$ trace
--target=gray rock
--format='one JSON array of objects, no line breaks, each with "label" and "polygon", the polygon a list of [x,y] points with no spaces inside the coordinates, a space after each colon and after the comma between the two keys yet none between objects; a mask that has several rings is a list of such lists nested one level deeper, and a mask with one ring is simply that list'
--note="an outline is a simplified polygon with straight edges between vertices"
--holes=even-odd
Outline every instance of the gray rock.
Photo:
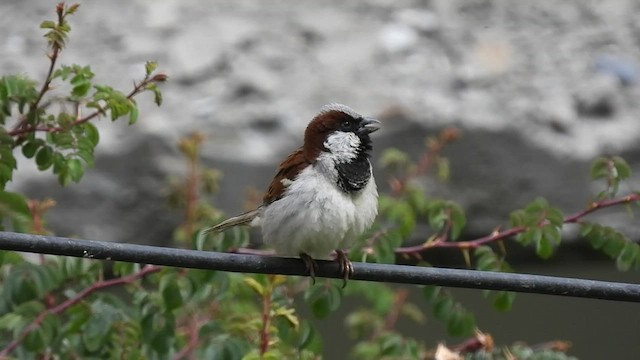
[{"label": "gray rock", "polygon": [[581,116],[586,117],[603,119],[612,118],[616,113],[620,105],[620,100],[618,96],[619,86],[618,80],[614,77],[608,74],[601,74],[582,82],[581,86],[578,90],[575,96],[576,110]]}]

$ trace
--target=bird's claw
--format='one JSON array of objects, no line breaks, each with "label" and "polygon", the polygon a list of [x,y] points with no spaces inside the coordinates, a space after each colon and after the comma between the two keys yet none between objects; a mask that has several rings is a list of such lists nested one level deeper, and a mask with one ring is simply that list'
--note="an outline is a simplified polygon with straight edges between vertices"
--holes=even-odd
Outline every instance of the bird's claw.
[{"label": "bird's claw", "polygon": [[299,255],[302,261],[304,262],[306,269],[310,276],[312,280],[312,284],[315,285],[316,280],[315,279],[315,275],[318,269],[318,266],[316,262],[312,257],[305,253],[300,253]]},{"label": "bird's claw", "polygon": [[354,272],[353,264],[348,258],[345,252],[341,250],[336,250],[336,260],[338,263],[340,272],[343,276],[343,288],[345,288],[348,280],[353,276]]}]

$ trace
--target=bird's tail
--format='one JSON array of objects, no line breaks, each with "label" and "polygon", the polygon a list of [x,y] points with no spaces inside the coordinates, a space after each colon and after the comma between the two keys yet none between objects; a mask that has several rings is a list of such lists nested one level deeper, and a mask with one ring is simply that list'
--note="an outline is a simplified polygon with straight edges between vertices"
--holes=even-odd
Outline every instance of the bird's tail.
[{"label": "bird's tail", "polygon": [[218,233],[223,231],[229,228],[242,225],[250,225],[260,214],[261,208],[259,208],[252,210],[228,219],[218,224],[204,230],[204,234],[213,233]]}]

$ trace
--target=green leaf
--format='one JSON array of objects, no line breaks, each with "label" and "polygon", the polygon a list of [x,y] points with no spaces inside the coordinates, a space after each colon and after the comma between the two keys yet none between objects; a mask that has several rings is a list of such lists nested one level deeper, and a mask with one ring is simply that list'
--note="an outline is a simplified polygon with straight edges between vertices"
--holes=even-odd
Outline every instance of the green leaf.
[{"label": "green leaf", "polygon": [[107,339],[107,335],[109,332],[111,325],[111,321],[107,318],[99,313],[94,313],[87,322],[81,334],[84,346],[91,352],[95,352],[101,348]]},{"label": "green leaf", "polygon": [[22,147],[22,151],[23,155],[27,158],[31,158],[35,155],[37,150],[43,145],[41,142],[37,141],[27,141]]},{"label": "green leaf", "polygon": [[403,338],[398,334],[393,333],[389,333],[381,336],[380,340],[381,351],[380,355],[385,356],[396,355],[400,355],[402,350]]},{"label": "green leaf", "polygon": [[367,342],[360,342],[356,344],[351,352],[353,358],[358,359],[381,359],[380,352],[380,348],[377,343]]},{"label": "green leaf", "polygon": [[7,182],[11,181],[12,179],[13,170],[12,168],[5,164],[0,163],[0,190],[3,190]]},{"label": "green leaf", "polygon": [[587,238],[589,239],[590,243],[595,250],[599,250],[603,247],[607,240],[604,235],[604,227],[597,224],[592,224],[592,230],[588,233]]},{"label": "green leaf", "polygon": [[[15,144],[13,137],[7,133],[7,132],[5,128],[0,126],[0,145],[7,145],[13,148],[14,142]],[[0,121],[1,125],[2,121]],[[0,120],[2,120],[1,117]],[[1,105],[1,100],[0,103]]]},{"label": "green leaf", "polygon": [[26,318],[16,313],[9,312],[0,317],[0,329],[4,329],[13,332],[24,327],[27,322]]},{"label": "green leaf", "polygon": [[138,108],[135,102],[131,101],[131,106],[129,116],[129,125],[131,125],[135,123],[137,121],[138,117]]},{"label": "green leaf", "polygon": [[47,20],[48,21],[44,21],[40,24],[40,28],[43,29],[54,29],[56,26],[55,22]]},{"label": "green leaf", "polygon": [[552,240],[545,237],[541,237],[536,243],[536,253],[539,257],[543,259],[547,259],[550,258],[553,253],[554,249],[554,247],[552,243]]},{"label": "green leaf", "polygon": [[414,304],[410,303],[405,303],[401,310],[402,315],[403,315],[410,319],[416,323],[420,324],[424,323],[426,319],[425,315],[421,309],[421,308]]},{"label": "green leaf", "polygon": [[415,215],[410,205],[406,202],[397,202],[389,211],[388,216],[390,220],[392,220],[398,224],[398,230],[400,231],[401,237],[405,238],[409,236],[415,228],[416,222]]},{"label": "green leaf", "polygon": [[521,243],[521,244],[525,246],[528,245],[533,242],[533,243],[537,244],[540,240],[542,237],[542,230],[538,227],[533,227],[522,233],[517,237],[517,241]]},{"label": "green leaf", "polygon": [[94,147],[98,145],[100,137],[99,136],[99,132],[96,126],[89,122],[87,122],[83,125],[85,133],[88,139],[93,143]]},{"label": "green leaf", "polygon": [[39,170],[43,171],[44,170],[48,169],[53,163],[53,152],[52,148],[48,146],[43,146],[37,153],[35,160]]},{"label": "green leaf", "polygon": [[414,187],[408,187],[405,191],[405,197],[408,202],[413,209],[417,216],[423,216],[427,208],[427,198],[425,194],[421,189]]},{"label": "green leaf", "polygon": [[124,262],[116,261],[118,262],[114,262],[112,269],[114,275],[119,276],[124,276],[129,275],[140,270],[140,264],[128,262]]},{"label": "green leaf", "polygon": [[477,260],[477,264],[476,269],[486,271],[491,271],[498,270],[499,266],[499,260],[497,256],[493,250],[488,246],[484,245],[479,247],[474,250],[474,255]]},{"label": "green leaf", "polygon": [[13,151],[10,145],[0,145],[0,190],[4,189],[4,185],[8,182],[12,180],[13,170],[17,168],[17,164],[16,160],[13,155]]},{"label": "green leaf", "polygon": [[23,303],[13,308],[14,313],[27,317],[34,317],[36,316],[45,309],[43,304],[37,300],[32,300]]},{"label": "green leaf", "polygon": [[441,297],[435,301],[432,308],[433,314],[437,319],[442,320],[446,320],[450,317],[452,310],[454,306],[454,300],[449,297]]},{"label": "green leaf", "polygon": [[341,291],[334,285],[324,287],[318,286],[313,286],[308,289],[305,294],[305,300],[311,307],[312,312],[317,318],[322,319],[326,318],[331,313],[339,308],[341,301]]},{"label": "green leaf", "polygon": [[42,329],[37,328],[32,331],[28,333],[22,342],[25,349],[32,353],[36,353],[40,352],[44,350],[47,343],[44,335]]},{"label": "green leaf", "polygon": [[0,214],[7,211],[11,214],[16,214],[20,215],[31,218],[31,213],[28,207],[26,199],[23,195],[16,193],[0,190]]},{"label": "green leaf", "polygon": [[374,253],[376,262],[390,264],[395,262],[396,255],[395,254],[394,249],[400,245],[403,239],[403,238],[399,230],[393,229],[386,232],[383,236],[381,241],[377,241],[374,245]]},{"label": "green leaf", "polygon": [[165,307],[167,311],[172,311],[180,307],[183,303],[183,299],[178,285],[175,281],[171,281],[163,290],[162,295]]},{"label": "green leaf", "polygon": [[383,151],[379,161],[383,168],[388,168],[403,169],[407,167],[410,163],[410,159],[408,154],[396,148],[388,148]]},{"label": "green leaf", "polygon": [[519,209],[521,210],[516,210],[510,213],[510,222],[513,227],[516,227],[524,225],[525,214],[524,210]]},{"label": "green leaf", "polygon": [[79,82],[74,86],[71,93],[73,97],[78,98],[82,98],[86,96],[91,88],[91,83],[92,82],[84,80],[86,81]]},{"label": "green leaf", "polygon": [[156,84],[150,83],[145,86],[145,90],[147,90],[153,92],[154,100],[154,101],[158,106],[162,105],[162,94],[160,90]]},{"label": "green leaf", "polygon": [[627,271],[631,269],[632,265],[640,259],[640,245],[629,241],[626,241],[616,260],[616,264],[617,268],[621,271]]},{"label": "green leaf", "polygon": [[251,288],[254,292],[260,296],[263,296],[265,292],[265,288],[264,285],[259,282],[256,278],[249,276],[245,276],[243,280],[245,284]]},{"label": "green leaf", "polygon": [[444,204],[440,201],[434,201],[429,206],[428,217],[429,225],[435,229],[439,229],[443,228],[449,218],[445,210]]},{"label": "green leaf", "polygon": [[145,64],[145,72],[147,77],[151,75],[157,68],[158,67],[158,63],[155,61],[147,61]]},{"label": "green leaf", "polygon": [[624,236],[624,235],[610,228],[605,228],[605,232],[604,237],[606,239],[602,251],[606,254],[612,258],[618,257],[628,240]]},{"label": "green leaf", "polygon": [[432,302],[434,302],[438,297],[442,288],[439,286],[432,285],[428,285],[423,288],[423,294],[427,300],[427,301]]},{"label": "green leaf", "polygon": [[447,329],[450,335],[455,336],[470,336],[474,331],[476,326],[475,319],[474,315],[465,310],[461,309],[457,309],[452,312],[450,317],[447,322]]},{"label": "green leaf", "polygon": [[603,157],[599,157],[593,161],[591,165],[590,175],[592,180],[596,180],[601,178],[605,178],[609,176],[609,159]]},{"label": "green leaf", "polygon": [[590,223],[582,223],[580,226],[580,230],[579,234],[581,237],[585,237],[588,236],[593,229],[594,228],[594,224]]},{"label": "green leaf", "polygon": [[449,212],[450,210],[451,230],[451,237],[453,240],[457,240],[466,224],[466,217],[461,207],[456,204],[450,203]]},{"label": "green leaf", "polygon": [[172,321],[166,323],[164,327],[160,330],[155,332],[154,336],[152,337],[151,344],[152,348],[156,352],[160,354],[167,354],[169,351],[172,342],[175,335],[175,327],[171,326]]},{"label": "green leaf", "polygon": [[91,153],[87,151],[78,151],[76,154],[76,156],[84,161],[88,167],[93,167],[94,165],[94,159],[92,153]]},{"label": "green leaf", "polygon": [[614,156],[612,159],[613,165],[617,172],[617,178],[621,180],[629,178],[631,175],[631,169],[628,163],[622,158],[618,156]]},{"label": "green leaf", "polygon": [[436,160],[436,175],[437,179],[443,182],[448,180],[450,176],[450,168],[449,161],[447,158],[439,157]]},{"label": "green leaf", "polygon": [[511,308],[516,296],[516,293],[504,291],[499,291],[496,295],[493,302],[493,306],[496,310],[501,311],[509,311]]},{"label": "green leaf", "polygon": [[71,180],[75,182],[79,182],[82,177],[84,173],[84,168],[82,165],[80,160],[76,158],[75,158],[67,160],[67,164],[68,174]]},{"label": "green leaf", "polygon": [[547,209],[546,219],[553,225],[557,227],[561,227],[563,225],[564,221],[564,215],[560,209],[551,207]]},{"label": "green leaf", "polygon": [[560,244],[561,240],[561,233],[560,228],[551,224],[549,224],[542,227],[542,236],[543,238],[547,238],[553,246],[556,246]]},{"label": "green leaf", "polygon": [[548,204],[547,200],[541,197],[539,197],[525,207],[525,212],[530,213],[536,214],[540,214],[543,211],[549,208],[549,204]]}]

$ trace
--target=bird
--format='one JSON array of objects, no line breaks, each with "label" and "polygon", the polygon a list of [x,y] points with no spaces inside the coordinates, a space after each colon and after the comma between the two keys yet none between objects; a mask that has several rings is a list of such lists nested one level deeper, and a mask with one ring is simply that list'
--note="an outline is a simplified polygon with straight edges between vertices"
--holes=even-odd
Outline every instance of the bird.
[{"label": "bird", "polygon": [[307,126],[304,135],[303,145],[294,151],[281,162],[263,198],[262,204],[255,209],[230,218],[205,230],[204,233],[218,233],[235,226],[245,225],[261,227],[264,244],[272,246],[278,256],[300,257],[314,283],[317,266],[315,259],[329,259],[334,250],[345,287],[348,279],[353,276],[353,266],[345,251],[373,224],[378,212],[378,193],[370,160],[372,145],[370,134],[380,129],[382,123],[374,118],[362,116],[346,105],[333,103],[323,106]]}]

